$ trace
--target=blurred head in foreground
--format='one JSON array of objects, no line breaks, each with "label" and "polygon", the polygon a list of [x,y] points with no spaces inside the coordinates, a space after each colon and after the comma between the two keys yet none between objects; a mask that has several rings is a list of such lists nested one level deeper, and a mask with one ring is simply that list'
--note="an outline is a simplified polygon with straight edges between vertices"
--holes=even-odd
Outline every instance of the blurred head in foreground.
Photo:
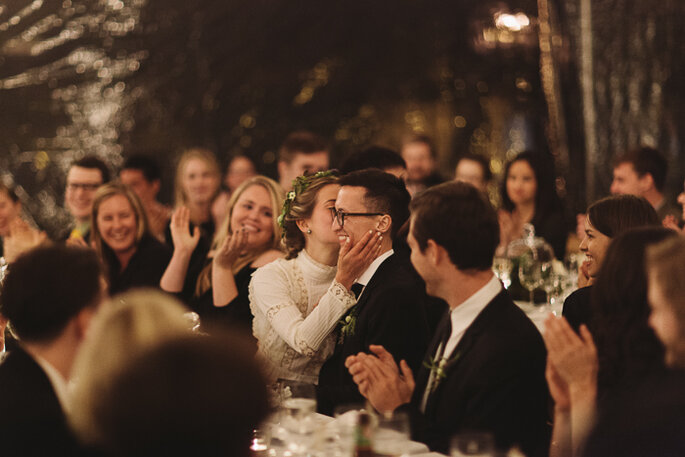
[{"label": "blurred head in foreground", "polygon": [[107,396],[114,378],[129,361],[146,350],[162,342],[176,337],[190,335],[190,322],[183,314],[188,311],[173,296],[154,290],[141,289],[112,297],[111,301],[103,305],[93,321],[92,326],[75,362],[74,371],[75,386],[71,397],[70,422],[84,442],[90,444],[98,442],[102,435],[100,424],[94,418],[96,404]]},{"label": "blurred head in foreground", "polygon": [[101,427],[103,434],[98,444],[101,450],[114,457],[183,456],[234,456],[239,457],[248,456],[252,433],[269,411],[265,380],[245,341],[229,336],[180,338],[163,343],[132,360],[113,381],[109,394],[99,398],[93,409],[94,419]]},{"label": "blurred head in foreground", "polygon": [[647,257],[648,281],[648,296],[650,307],[649,323],[665,347],[666,353],[666,363],[671,367],[685,368],[685,237],[674,237],[648,249]]}]

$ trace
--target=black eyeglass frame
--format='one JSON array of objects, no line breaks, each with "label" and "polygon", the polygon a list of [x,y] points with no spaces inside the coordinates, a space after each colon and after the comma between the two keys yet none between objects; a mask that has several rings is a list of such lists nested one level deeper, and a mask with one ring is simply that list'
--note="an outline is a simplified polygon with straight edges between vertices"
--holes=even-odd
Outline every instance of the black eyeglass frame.
[{"label": "black eyeglass frame", "polygon": [[350,212],[346,212],[339,210],[334,209],[336,208],[330,208],[332,215],[340,227],[344,227],[345,217],[352,216],[368,217],[373,216],[382,216],[386,213],[375,212],[361,213]]}]

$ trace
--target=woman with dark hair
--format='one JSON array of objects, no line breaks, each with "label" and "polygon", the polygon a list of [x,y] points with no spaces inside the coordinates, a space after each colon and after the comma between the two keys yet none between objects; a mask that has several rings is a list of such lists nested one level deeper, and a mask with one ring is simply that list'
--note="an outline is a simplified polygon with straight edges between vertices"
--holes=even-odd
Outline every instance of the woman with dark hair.
[{"label": "woman with dark hair", "polygon": [[665,369],[663,346],[648,324],[649,308],[647,300],[647,277],[645,269],[645,253],[647,248],[676,235],[674,231],[659,227],[644,227],[627,231],[612,241],[591,294],[592,317],[590,325],[592,335],[584,323],[580,328],[580,336],[574,332],[563,318],[548,317],[544,336],[548,351],[547,376],[551,394],[555,402],[555,418],[553,443],[550,455],[555,456],[577,455],[593,423],[597,408],[597,399],[604,401],[606,396],[636,384],[651,376],[663,373]]},{"label": "woman with dark hair", "polygon": [[121,184],[109,183],[100,187],[94,196],[91,220],[92,233],[91,238],[97,254],[103,265],[108,278],[110,294],[119,293],[134,287],[159,287],[159,282],[172,254],[167,246],[160,242],[149,233],[146,215],[141,203],[136,194],[128,187]]},{"label": "woman with dark hair", "polygon": [[590,300],[591,285],[599,273],[603,260],[612,238],[617,236],[631,228],[647,226],[659,226],[657,213],[649,202],[643,198],[630,195],[616,195],[601,199],[589,207],[585,221],[585,235],[580,244],[580,249],[587,257],[579,272],[579,284],[580,288],[571,294],[564,303],[563,314],[576,332],[580,325],[589,323],[591,313]]},{"label": "woman with dark hair", "polygon": [[533,224],[537,236],[544,238],[552,247],[557,258],[564,258],[569,229],[564,213],[561,201],[556,192],[554,171],[552,166],[548,166],[540,155],[527,151],[519,154],[506,165],[500,192],[503,206],[499,212],[500,230],[500,245],[505,247],[512,241],[523,236],[523,226],[528,223]]},{"label": "woman with dark hair", "polygon": [[287,253],[286,259],[279,259],[257,270],[250,284],[250,304],[254,319],[253,333],[258,338],[259,354],[264,360],[267,374],[272,381],[280,379],[316,384],[321,366],[332,355],[335,344],[334,328],[345,313],[356,304],[355,294],[351,290],[354,281],[366,270],[378,253],[381,237],[370,232],[353,246],[348,242],[342,242],[332,228],[334,205],[340,187],[331,172],[320,172],[312,176],[299,176],[294,182],[292,191],[288,193],[279,221],[283,229],[283,240]]}]

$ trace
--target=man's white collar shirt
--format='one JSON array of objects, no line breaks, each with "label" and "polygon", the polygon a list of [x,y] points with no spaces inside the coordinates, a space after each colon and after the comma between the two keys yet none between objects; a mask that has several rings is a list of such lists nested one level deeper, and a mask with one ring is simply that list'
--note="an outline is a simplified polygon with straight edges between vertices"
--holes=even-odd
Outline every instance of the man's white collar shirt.
[{"label": "man's white collar shirt", "polygon": [[[451,329],[450,337],[443,348],[442,342],[436,350],[436,353],[431,355],[435,364],[441,366],[444,360],[449,359],[468,328],[470,327],[477,317],[490,302],[500,293],[502,286],[495,275],[480,289],[459,305],[450,311]],[[422,398],[421,411],[425,413],[425,409],[435,378],[436,374],[432,369]]]},{"label": "man's white collar shirt", "polygon": [[377,270],[384,261],[392,255],[393,255],[395,250],[391,249],[377,257],[355,282],[364,286],[368,285],[371,279]]},{"label": "man's white collar shirt", "polygon": [[450,311],[450,316],[452,328],[451,335],[445,346],[442,357],[449,358],[466,331],[471,325],[476,318],[483,310],[502,290],[502,285],[494,274],[490,281],[475,293],[462,303]]},{"label": "man's white collar shirt", "polygon": [[38,365],[42,368],[51,384],[63,411],[67,414],[69,402],[69,384],[63,377],[59,371],[46,360],[36,355],[32,354],[31,355]]}]

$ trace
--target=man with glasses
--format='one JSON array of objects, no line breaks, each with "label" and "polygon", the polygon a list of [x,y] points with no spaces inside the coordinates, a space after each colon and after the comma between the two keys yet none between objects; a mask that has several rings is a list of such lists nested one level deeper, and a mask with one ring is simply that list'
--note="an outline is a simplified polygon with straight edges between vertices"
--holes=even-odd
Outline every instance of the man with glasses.
[{"label": "man with glasses", "polygon": [[87,245],[90,235],[90,218],[94,196],[98,187],[110,180],[110,173],[106,163],[94,156],[86,156],[72,163],[67,174],[65,194],[65,207],[74,219],[74,226],[70,228],[69,232],[64,234],[61,238],[66,240],[70,243]]},{"label": "man with glasses", "polygon": [[370,231],[377,232],[383,238],[377,257],[364,273],[358,278],[352,288],[357,298],[357,303],[340,322],[338,327],[339,337],[334,354],[322,367],[317,388],[318,410],[325,414],[332,414],[336,406],[364,402],[363,398],[344,364],[347,357],[367,349],[370,344],[381,344],[392,347],[398,361],[404,358],[410,366],[418,368],[428,344],[428,325],[426,321],[425,306],[426,296],[422,282],[414,272],[407,258],[395,254],[392,247],[399,230],[408,219],[410,197],[402,180],[390,174],[377,170],[363,170],[350,173],[339,180],[341,188],[338,194],[332,219],[333,229],[338,235],[341,244],[348,243],[354,244]]},{"label": "man with glasses", "polygon": [[433,452],[448,453],[451,439],[456,434],[478,432],[491,434],[498,449],[504,451],[515,445],[528,457],[547,456],[549,452],[548,395],[545,378],[546,351],[540,334],[528,317],[516,306],[491,269],[493,255],[499,243],[499,227],[496,213],[483,194],[470,184],[451,182],[432,187],[415,197],[411,204],[411,220],[408,238],[412,263],[425,282],[428,294],[445,299],[449,307],[426,353],[423,366],[417,371],[394,359],[392,351],[376,345],[347,359],[347,365],[362,393],[379,412],[390,413],[398,409],[407,411],[411,416],[412,439],[426,443]]}]

